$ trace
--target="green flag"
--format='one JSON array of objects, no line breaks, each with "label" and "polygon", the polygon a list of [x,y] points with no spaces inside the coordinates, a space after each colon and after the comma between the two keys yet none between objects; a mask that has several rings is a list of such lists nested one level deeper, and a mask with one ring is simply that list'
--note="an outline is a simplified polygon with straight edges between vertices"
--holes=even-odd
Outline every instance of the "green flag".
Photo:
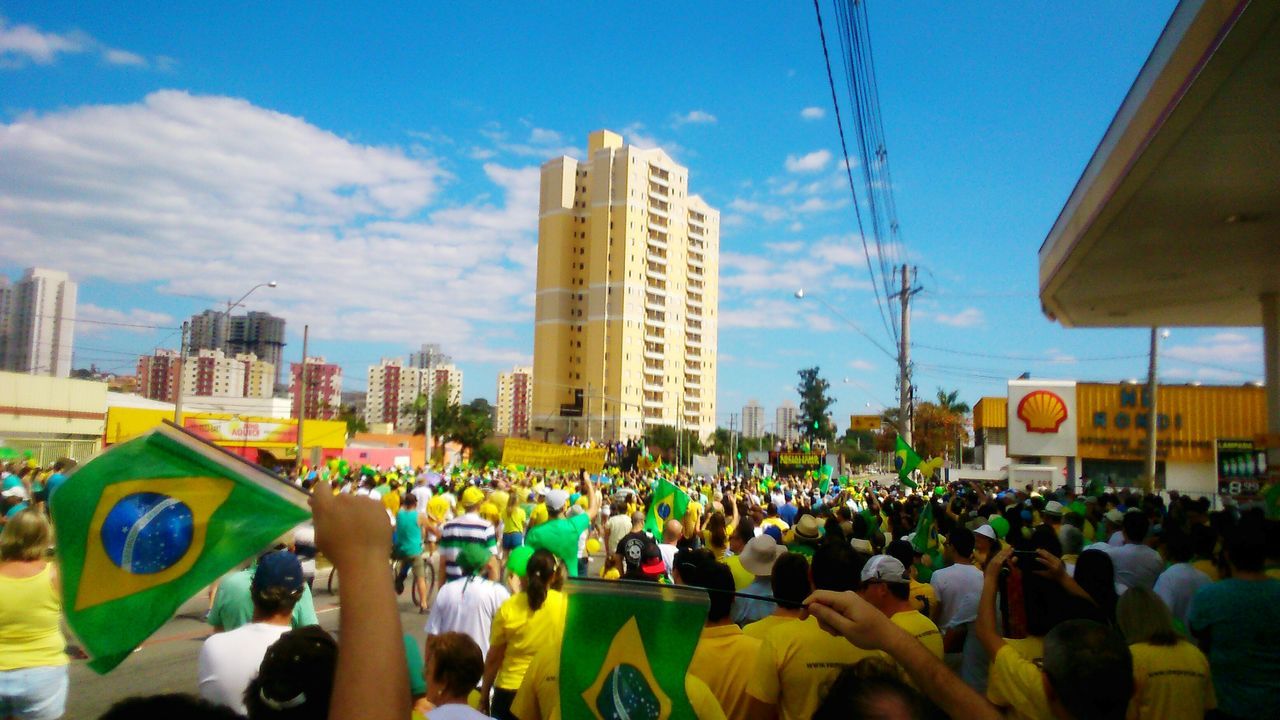
[{"label": "green flag", "polygon": [[900,435],[896,438],[896,458],[895,462],[900,480],[904,484],[911,488],[917,488],[916,483],[910,479],[910,474],[921,464],[922,460]]},{"label": "green flag", "polygon": [[930,558],[930,562],[916,564],[919,582],[929,582],[932,570],[941,567],[941,555],[934,518],[933,504],[931,500],[926,504],[919,517],[912,540],[912,544],[915,550]]},{"label": "green flag", "polygon": [[570,579],[566,584],[568,607],[559,671],[560,689],[560,715],[563,720],[584,720],[636,718],[695,718],[685,687],[687,672],[706,616],[709,598],[704,590],[651,583],[606,583]]},{"label": "green flag", "polygon": [[310,516],[306,495],[290,484],[237,457],[205,443],[172,426],[164,425],[99,455],[75,471],[52,498],[51,511],[58,538],[56,550],[62,583],[64,610],[69,625],[93,659],[88,665],[100,674],[110,671],[174,614],[180,605],[231,569]]},{"label": "green flag", "polygon": [[656,483],[646,518],[645,529],[656,537],[661,537],[663,527],[667,521],[671,519],[682,520],[686,513],[689,500],[687,493],[663,477]]}]

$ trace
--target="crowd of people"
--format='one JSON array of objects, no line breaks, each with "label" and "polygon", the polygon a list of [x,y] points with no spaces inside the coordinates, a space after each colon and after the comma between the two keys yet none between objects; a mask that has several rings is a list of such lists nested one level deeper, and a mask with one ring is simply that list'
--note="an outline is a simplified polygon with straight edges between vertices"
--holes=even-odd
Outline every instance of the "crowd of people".
[{"label": "crowd of people", "polygon": [[[136,697],[111,709],[104,718],[163,712],[195,717],[306,718],[559,718],[559,665],[574,658],[564,630],[576,576],[598,582],[675,584],[704,589],[710,600],[683,688],[699,718],[971,717],[1072,718],[1257,718],[1277,716],[1268,694],[1280,686],[1280,524],[1259,508],[1212,508],[1208,499],[1116,489],[1085,495],[1067,488],[996,489],[975,484],[921,483],[917,490],[872,481],[819,482],[817,478],[704,477],[659,470],[687,499],[678,515],[654,518],[658,472],[613,471],[601,476],[495,467],[448,473],[364,470],[333,478],[311,472],[297,479],[311,493],[315,520],[219,583],[208,614],[215,631],[202,646],[193,696]],[[54,567],[46,559],[52,531],[34,498],[31,505],[10,515],[0,538],[0,717],[60,717],[68,688]],[[320,555],[340,574],[340,642],[318,627],[310,592]],[[419,644],[401,626],[398,595],[412,578],[427,640]],[[404,569],[397,577],[388,571],[390,557]]]}]

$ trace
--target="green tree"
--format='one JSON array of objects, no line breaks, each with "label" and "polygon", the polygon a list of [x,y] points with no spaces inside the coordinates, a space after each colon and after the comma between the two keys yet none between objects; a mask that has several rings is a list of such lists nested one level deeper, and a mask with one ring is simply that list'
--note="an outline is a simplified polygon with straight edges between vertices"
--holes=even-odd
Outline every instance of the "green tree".
[{"label": "green tree", "polygon": [[349,437],[357,433],[368,431],[367,423],[363,417],[356,412],[356,406],[351,404],[341,406],[338,419],[345,422],[347,426],[347,433]]},{"label": "green tree", "polygon": [[487,400],[479,398],[464,406],[453,406],[450,415],[448,438],[474,453],[493,433],[492,409]]},{"label": "green tree", "polygon": [[709,448],[711,452],[718,456],[722,464],[728,464],[733,450],[733,441],[731,432],[727,428],[718,427],[713,433],[710,438]]},{"label": "green tree", "polygon": [[937,388],[936,403],[943,411],[954,413],[960,415],[967,415],[971,409],[968,404],[958,400],[959,394],[958,390],[947,392],[942,387]]},{"label": "green tree", "polygon": [[811,441],[818,440],[834,440],[834,429],[829,416],[829,410],[836,400],[826,393],[830,388],[829,382],[820,376],[820,368],[816,366],[798,371],[800,381],[797,388],[800,396],[800,405],[795,428]]},{"label": "green tree", "polygon": [[674,450],[677,443],[677,434],[674,427],[666,425],[657,425],[649,428],[645,434],[646,449],[656,457],[668,450]]}]

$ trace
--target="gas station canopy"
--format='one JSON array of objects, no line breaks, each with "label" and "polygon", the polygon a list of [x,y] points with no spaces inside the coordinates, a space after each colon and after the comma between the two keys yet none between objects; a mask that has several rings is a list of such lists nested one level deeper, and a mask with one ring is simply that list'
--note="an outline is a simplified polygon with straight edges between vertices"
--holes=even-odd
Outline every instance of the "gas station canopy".
[{"label": "gas station canopy", "polygon": [[1040,293],[1044,313],[1067,327],[1263,326],[1262,295],[1280,292],[1280,2],[1265,0],[1185,0],[1179,4],[1039,251]]}]

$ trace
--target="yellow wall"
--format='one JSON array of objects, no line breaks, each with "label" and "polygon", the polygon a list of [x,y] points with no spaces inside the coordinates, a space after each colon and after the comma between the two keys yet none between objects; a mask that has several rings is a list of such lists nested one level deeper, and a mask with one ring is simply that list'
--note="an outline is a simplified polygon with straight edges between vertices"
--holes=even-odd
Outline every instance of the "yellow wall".
[{"label": "yellow wall", "polygon": [[[1213,462],[1215,439],[1252,439],[1266,430],[1265,397],[1263,388],[1227,386],[1179,386],[1159,386],[1157,402],[1160,419],[1157,439],[1161,458],[1169,461]],[[1143,401],[1144,385],[1081,383],[1077,385],[1077,422],[1079,439],[1078,454],[1082,458],[1136,460],[1144,458],[1147,433],[1145,426],[1147,409]]]},{"label": "yellow wall", "polygon": [[0,372],[0,433],[11,436],[64,435],[100,437],[103,431],[103,415],[106,410],[107,384],[103,382],[51,377],[8,372]]},{"label": "yellow wall", "polygon": [[[130,439],[173,418],[172,411],[140,408],[112,407],[107,411],[105,439],[106,444],[110,445]],[[309,420],[305,423],[303,440],[306,448],[341,449],[346,447],[346,423],[342,421]],[[286,450],[296,447],[296,442],[279,442],[237,441],[216,444],[229,446],[257,448],[271,450]],[[202,413],[184,413],[184,419],[230,420],[237,417],[230,414]],[[242,420],[291,426],[297,424],[294,419],[263,418],[241,418]]]},{"label": "yellow wall", "polygon": [[1007,428],[1007,409],[1008,401],[1006,397],[983,397],[975,405],[973,411],[974,430],[987,429],[1000,429]]}]

